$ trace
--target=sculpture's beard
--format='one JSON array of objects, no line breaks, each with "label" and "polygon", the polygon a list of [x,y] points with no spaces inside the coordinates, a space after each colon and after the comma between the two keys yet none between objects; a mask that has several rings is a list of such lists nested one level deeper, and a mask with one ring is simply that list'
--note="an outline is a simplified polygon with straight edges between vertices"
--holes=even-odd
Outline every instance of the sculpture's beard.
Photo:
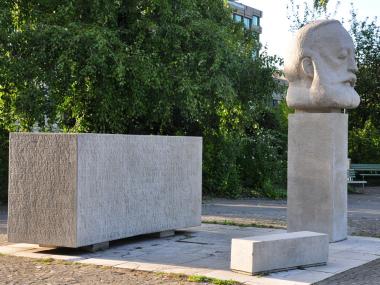
[{"label": "sculpture's beard", "polygon": [[304,83],[307,81],[290,82],[286,98],[288,106],[300,110],[318,112],[331,112],[335,110],[356,108],[360,104],[360,99],[354,88],[349,83],[343,81],[339,82],[329,82],[327,78],[321,78],[318,72],[314,72],[313,80],[307,84]]},{"label": "sculpture's beard", "polygon": [[353,87],[348,84],[344,82],[328,82],[324,81],[315,73],[314,79],[311,85],[309,94],[312,105],[317,106],[324,108],[341,109],[347,108],[348,109],[354,108],[358,106],[360,102],[359,96]]}]

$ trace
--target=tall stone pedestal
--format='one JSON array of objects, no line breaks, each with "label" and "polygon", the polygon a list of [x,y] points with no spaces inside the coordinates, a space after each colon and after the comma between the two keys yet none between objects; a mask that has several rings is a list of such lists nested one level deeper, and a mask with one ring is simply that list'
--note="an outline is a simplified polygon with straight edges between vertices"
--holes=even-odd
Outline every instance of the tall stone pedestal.
[{"label": "tall stone pedestal", "polygon": [[299,231],[311,231],[329,234],[330,243],[346,239],[347,235],[347,150],[348,115],[339,113],[297,113],[289,116],[288,149],[288,232]]}]

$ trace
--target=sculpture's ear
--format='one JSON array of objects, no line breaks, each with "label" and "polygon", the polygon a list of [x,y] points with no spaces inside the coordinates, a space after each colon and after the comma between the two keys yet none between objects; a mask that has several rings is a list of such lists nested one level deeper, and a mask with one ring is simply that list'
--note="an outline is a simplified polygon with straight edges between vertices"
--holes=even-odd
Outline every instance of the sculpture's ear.
[{"label": "sculpture's ear", "polygon": [[309,57],[304,57],[301,62],[301,66],[304,73],[307,77],[312,78],[314,77],[314,65],[312,59]]}]

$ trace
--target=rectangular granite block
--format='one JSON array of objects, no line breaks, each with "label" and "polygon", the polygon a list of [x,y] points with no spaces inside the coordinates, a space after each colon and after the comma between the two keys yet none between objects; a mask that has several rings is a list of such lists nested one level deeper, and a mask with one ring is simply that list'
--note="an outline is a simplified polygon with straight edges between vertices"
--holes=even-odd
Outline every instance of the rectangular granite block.
[{"label": "rectangular granite block", "polygon": [[326,263],[328,258],[328,235],[317,233],[304,231],[300,232],[274,234],[235,239],[232,239],[231,252],[231,270],[253,275],[254,274],[284,270],[301,266],[313,266]]},{"label": "rectangular granite block", "polygon": [[79,247],[132,236],[201,225],[202,138],[192,137],[145,136],[93,134],[49,134],[11,133],[10,138],[10,166],[8,239],[12,242],[21,242],[73,247]]}]

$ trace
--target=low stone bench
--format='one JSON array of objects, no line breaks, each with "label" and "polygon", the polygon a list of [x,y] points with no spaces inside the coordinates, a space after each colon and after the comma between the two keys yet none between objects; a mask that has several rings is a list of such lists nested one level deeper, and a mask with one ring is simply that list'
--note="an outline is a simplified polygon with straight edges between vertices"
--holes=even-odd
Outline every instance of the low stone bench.
[{"label": "low stone bench", "polygon": [[328,252],[329,240],[328,235],[305,231],[297,232],[257,236],[244,238],[232,239],[231,252],[231,270],[251,275],[271,272],[285,270],[303,266],[303,267],[321,265],[326,264],[328,257]]},{"label": "low stone bench", "polygon": [[10,138],[9,200],[8,241],[74,248],[95,245],[94,248],[106,247],[108,241],[145,234],[171,231],[177,229],[201,225],[202,140],[196,137],[147,136],[129,135],[11,133]]}]

